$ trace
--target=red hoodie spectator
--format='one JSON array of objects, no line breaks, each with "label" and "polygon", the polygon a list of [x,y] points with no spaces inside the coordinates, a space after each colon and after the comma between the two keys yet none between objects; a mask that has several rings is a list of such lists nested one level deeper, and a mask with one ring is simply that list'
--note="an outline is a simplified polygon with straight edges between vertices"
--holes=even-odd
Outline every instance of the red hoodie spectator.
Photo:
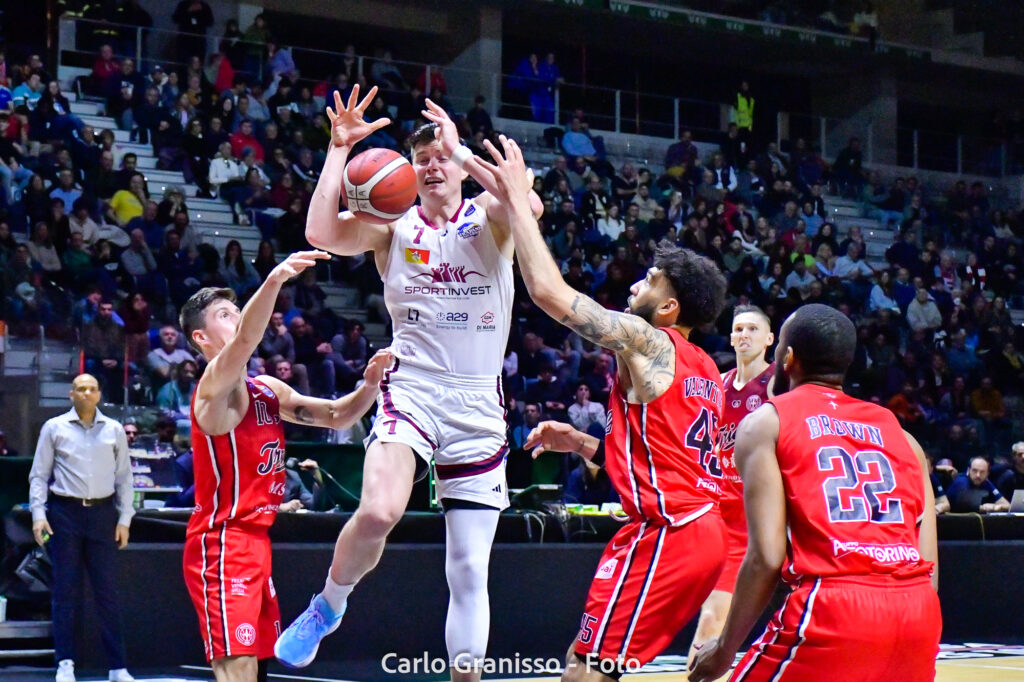
[{"label": "red hoodie spectator", "polygon": [[264,149],[257,139],[253,135],[252,122],[248,120],[244,120],[240,123],[238,131],[229,137],[233,155],[237,158],[243,158],[245,148],[251,148],[255,155],[256,161],[261,164],[264,160]]},{"label": "red hoodie spectator", "polygon": [[92,77],[95,84],[100,87],[104,85],[110,80],[117,77],[120,73],[121,67],[119,62],[114,56],[113,50],[110,45],[103,45],[100,49],[99,55],[94,63],[92,71]]}]

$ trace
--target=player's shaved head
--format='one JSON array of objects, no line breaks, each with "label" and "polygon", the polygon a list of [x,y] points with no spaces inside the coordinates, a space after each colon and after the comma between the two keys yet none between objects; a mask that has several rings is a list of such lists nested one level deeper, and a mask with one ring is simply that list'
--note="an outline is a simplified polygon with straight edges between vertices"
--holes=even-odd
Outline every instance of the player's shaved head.
[{"label": "player's shaved head", "polygon": [[775,393],[788,386],[788,373],[791,368],[784,368],[788,351],[792,349],[794,364],[798,366],[800,375],[798,383],[815,380],[831,383],[842,384],[849,367],[853,362],[857,339],[857,331],[851,320],[838,310],[822,304],[810,304],[798,308],[785,322],[780,333],[780,349],[783,362],[777,363]]}]

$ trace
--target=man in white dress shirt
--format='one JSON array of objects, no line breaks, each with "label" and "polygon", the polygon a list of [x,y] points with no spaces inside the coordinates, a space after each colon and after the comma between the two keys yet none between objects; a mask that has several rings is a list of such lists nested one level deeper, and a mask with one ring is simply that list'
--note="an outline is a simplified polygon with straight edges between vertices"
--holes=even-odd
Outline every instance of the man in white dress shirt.
[{"label": "man in white dress shirt", "polygon": [[57,669],[56,682],[74,682],[74,608],[84,568],[88,573],[93,589],[103,646],[108,660],[109,680],[116,682],[133,682],[133,678],[125,669],[125,652],[118,609],[116,550],[127,545],[133,509],[133,484],[126,436],[121,424],[97,410],[101,395],[97,380],[89,374],[81,374],[73,380],[70,395],[73,409],[47,421],[42,427],[29,477],[33,535],[40,547],[47,543],[53,567],[53,636]]}]

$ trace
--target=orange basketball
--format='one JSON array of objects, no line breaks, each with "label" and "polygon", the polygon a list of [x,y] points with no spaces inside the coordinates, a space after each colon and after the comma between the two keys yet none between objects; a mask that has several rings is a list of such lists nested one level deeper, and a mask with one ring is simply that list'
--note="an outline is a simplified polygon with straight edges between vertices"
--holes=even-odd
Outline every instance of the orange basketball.
[{"label": "orange basketball", "polygon": [[410,163],[397,152],[383,148],[372,148],[358,155],[347,163],[344,173],[344,187],[347,207],[360,219],[371,223],[386,224],[399,218],[416,202],[417,190],[415,173]]}]

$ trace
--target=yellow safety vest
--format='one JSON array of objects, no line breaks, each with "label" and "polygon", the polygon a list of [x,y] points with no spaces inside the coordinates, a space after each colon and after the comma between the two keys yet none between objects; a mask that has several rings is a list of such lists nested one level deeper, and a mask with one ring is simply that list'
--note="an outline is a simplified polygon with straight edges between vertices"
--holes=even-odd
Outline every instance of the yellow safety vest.
[{"label": "yellow safety vest", "polygon": [[736,123],[738,128],[743,129],[752,130],[753,124],[753,115],[755,102],[753,97],[745,96],[741,93],[737,93],[736,116]]}]

